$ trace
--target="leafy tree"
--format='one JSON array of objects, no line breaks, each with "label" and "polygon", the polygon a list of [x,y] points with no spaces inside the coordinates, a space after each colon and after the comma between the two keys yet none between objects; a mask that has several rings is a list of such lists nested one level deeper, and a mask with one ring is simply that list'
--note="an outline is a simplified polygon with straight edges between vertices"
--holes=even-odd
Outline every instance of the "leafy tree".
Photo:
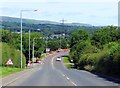
[{"label": "leafy tree", "polygon": [[[1,33],[2,42],[6,42],[7,43],[12,47],[18,49],[16,50],[20,50],[20,34],[18,33],[11,32],[7,30],[2,30],[0,31]],[[36,57],[40,57],[41,53],[44,51],[45,47],[45,41],[43,37],[40,33],[36,32],[32,33],[31,32],[31,36],[30,41],[31,39],[30,45],[30,49],[31,57],[32,59],[32,53],[33,39],[36,38],[38,39],[35,39],[35,55]],[[23,38],[22,42],[23,46],[23,52],[27,60],[28,60],[29,54],[29,34],[27,33],[23,33],[22,36],[23,34],[22,38]]]},{"label": "leafy tree", "polygon": [[71,36],[71,43],[70,47],[74,46],[76,44],[81,40],[87,40],[89,36],[87,32],[88,31],[82,30],[78,30],[74,32],[73,32]]},{"label": "leafy tree", "polygon": [[116,31],[116,27],[110,26],[107,27],[102,29],[95,32],[93,35],[91,41],[92,39],[92,44],[98,47],[98,48],[102,48],[102,45],[106,44],[113,41],[117,41],[119,39],[119,35],[117,29]]}]

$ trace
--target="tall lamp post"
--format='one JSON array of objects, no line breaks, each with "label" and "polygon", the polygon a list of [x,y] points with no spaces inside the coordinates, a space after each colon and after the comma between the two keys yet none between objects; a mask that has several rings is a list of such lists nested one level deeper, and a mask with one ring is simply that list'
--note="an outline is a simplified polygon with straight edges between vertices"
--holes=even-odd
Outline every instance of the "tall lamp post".
[{"label": "tall lamp post", "polygon": [[21,25],[21,33],[20,31],[21,35],[20,33],[21,39],[20,47],[21,49],[20,58],[21,62],[20,60],[20,66],[22,69],[22,13],[28,11],[38,11],[36,10],[21,10],[20,13]]},{"label": "tall lamp post", "polygon": [[30,28],[29,30],[29,64],[30,62]]},{"label": "tall lamp post", "polygon": [[[32,49],[33,53],[32,57],[34,60],[34,52],[35,54],[34,49],[35,43],[35,39],[42,39],[44,37],[39,37],[41,38],[33,38],[33,51]],[[32,61],[33,61],[33,60],[32,59]]]}]

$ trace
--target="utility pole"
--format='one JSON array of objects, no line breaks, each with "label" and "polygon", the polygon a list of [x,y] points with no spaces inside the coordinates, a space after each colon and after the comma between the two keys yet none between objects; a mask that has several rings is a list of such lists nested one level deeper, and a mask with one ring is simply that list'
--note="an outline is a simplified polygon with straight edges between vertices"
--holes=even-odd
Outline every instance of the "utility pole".
[{"label": "utility pole", "polygon": [[46,50],[47,48],[47,43],[48,37],[46,37]]},{"label": "utility pole", "polygon": [[[64,25],[65,21],[68,21],[63,18],[64,19],[60,20],[62,25],[63,30],[64,29]],[[65,33],[66,35],[66,30]]]},{"label": "utility pole", "polygon": [[30,29],[29,31],[29,64],[30,62]]},{"label": "utility pole", "polygon": [[[38,38],[33,38],[33,48],[32,52],[33,52],[32,58],[34,59],[35,55],[34,56],[35,53],[35,49],[34,51],[35,47],[34,49],[35,45],[35,40],[38,39],[45,39],[42,37]],[[32,61],[33,61],[33,60],[32,59]]]},{"label": "utility pole", "polygon": [[[64,19],[60,20],[62,25],[62,29],[64,29],[64,24],[66,20],[63,18]],[[60,35],[60,50],[61,48],[61,33]],[[66,30],[65,33],[66,35]]]},{"label": "utility pole", "polygon": [[21,25],[21,27],[20,36],[21,34],[20,38],[21,38],[20,46],[21,49],[20,54],[20,63],[21,65],[20,66],[22,70],[22,9],[20,12]]}]

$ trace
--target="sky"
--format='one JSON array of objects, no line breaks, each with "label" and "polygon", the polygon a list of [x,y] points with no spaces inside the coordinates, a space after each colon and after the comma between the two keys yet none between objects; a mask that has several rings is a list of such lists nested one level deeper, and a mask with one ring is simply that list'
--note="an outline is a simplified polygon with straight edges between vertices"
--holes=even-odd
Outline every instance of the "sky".
[{"label": "sky", "polygon": [[[20,16],[20,11],[23,10],[30,10],[30,11],[26,11],[22,12],[23,19],[24,18],[40,20],[43,20],[59,22],[63,19],[67,20],[64,22],[69,23],[85,23],[90,24],[96,26],[102,26],[113,25],[117,25],[118,23],[118,1],[120,0],[1,0],[0,3],[0,16],[21,17]],[[33,10],[37,10],[35,9],[39,10],[36,12],[32,11]]]}]

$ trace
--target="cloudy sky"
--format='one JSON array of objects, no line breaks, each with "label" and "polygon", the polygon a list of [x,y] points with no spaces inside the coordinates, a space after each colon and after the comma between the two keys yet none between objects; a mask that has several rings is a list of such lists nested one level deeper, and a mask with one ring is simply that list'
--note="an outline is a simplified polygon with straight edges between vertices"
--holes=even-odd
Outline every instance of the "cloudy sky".
[{"label": "cloudy sky", "polygon": [[60,20],[64,18],[66,21],[66,23],[72,23],[70,22],[79,23],[86,23],[94,25],[117,25],[118,23],[118,1],[120,0],[10,0],[1,0],[0,3],[0,10],[1,8],[0,15],[2,16],[19,17],[20,17],[20,10],[33,10],[35,9],[40,10],[36,12],[30,11],[23,12],[23,17],[26,18],[41,20],[46,20],[60,22]]}]

